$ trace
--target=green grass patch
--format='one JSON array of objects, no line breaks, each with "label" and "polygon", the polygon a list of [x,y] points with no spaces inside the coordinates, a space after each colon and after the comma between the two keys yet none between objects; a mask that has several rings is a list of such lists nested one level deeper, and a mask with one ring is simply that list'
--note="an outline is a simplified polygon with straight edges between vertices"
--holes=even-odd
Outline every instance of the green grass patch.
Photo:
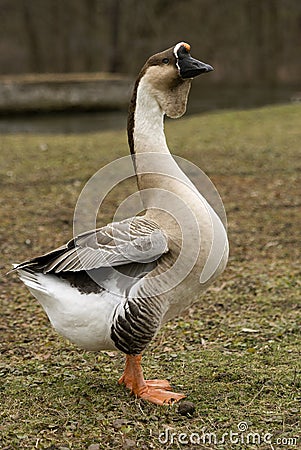
[{"label": "green grass patch", "polygon": [[[143,363],[146,377],[166,378],[196,406],[195,414],[188,416],[179,415],[178,406],[158,407],[133,398],[117,381],[123,370],[124,358],[122,354],[109,352],[95,354],[79,350],[58,336],[52,329],[41,308],[14,274],[6,276],[12,262],[19,262],[60,245],[72,237],[73,208],[84,184],[99,168],[118,157],[128,155],[125,132],[113,132],[71,136],[19,135],[2,137],[0,145],[1,223],[1,333],[0,392],[1,396],[0,431],[2,449],[100,449],[123,448],[158,449],[167,448],[242,449],[257,448],[262,449],[301,448],[301,389],[300,328],[301,319],[300,244],[300,150],[301,134],[299,105],[285,105],[246,111],[221,112],[166,122],[166,132],[172,152],[192,161],[206,172],[216,184],[227,210],[231,253],[227,270],[191,310],[185,316],[167,324],[145,352]],[[104,205],[98,221],[105,224],[120,200],[118,191]],[[169,441],[164,443],[166,429]],[[249,427],[244,432],[242,423]]]}]

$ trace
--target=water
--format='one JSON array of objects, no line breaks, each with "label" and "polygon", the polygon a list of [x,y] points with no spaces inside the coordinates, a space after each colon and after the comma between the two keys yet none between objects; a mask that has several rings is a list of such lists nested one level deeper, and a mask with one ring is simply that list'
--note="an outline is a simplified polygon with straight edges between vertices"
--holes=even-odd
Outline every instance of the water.
[{"label": "water", "polygon": [[0,134],[13,134],[20,133],[43,134],[69,134],[94,132],[112,129],[123,129],[126,127],[127,113],[126,111],[108,112],[81,112],[41,114],[13,115],[6,117],[0,116]]},{"label": "water", "polygon": [[[107,112],[83,112],[39,114],[0,116],[0,134],[32,133],[33,134],[62,134],[85,133],[114,129],[126,129],[127,111],[109,111]],[[188,104],[187,113],[188,115],[220,109],[242,109],[255,107],[272,104],[288,103],[301,89],[295,86],[267,87],[250,86],[252,87],[225,86],[203,83],[202,80],[196,80],[193,84]]]}]

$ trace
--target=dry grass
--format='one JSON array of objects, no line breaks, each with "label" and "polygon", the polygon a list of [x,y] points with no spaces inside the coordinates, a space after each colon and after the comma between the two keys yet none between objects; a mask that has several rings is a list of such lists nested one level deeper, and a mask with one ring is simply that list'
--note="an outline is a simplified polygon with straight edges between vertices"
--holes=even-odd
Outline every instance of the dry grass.
[{"label": "dry grass", "polygon": [[[136,448],[144,449],[181,448],[196,448],[191,444],[179,444],[179,433],[198,433],[201,439],[203,431],[217,434],[219,444],[200,443],[197,448],[239,449],[254,448],[264,449],[301,448],[300,410],[301,365],[300,354],[300,184],[300,106],[289,105],[248,111],[226,112],[194,117],[166,124],[170,147],[178,154],[197,164],[212,178],[221,193],[228,214],[231,255],[226,272],[185,318],[181,318],[166,325],[145,353],[144,366],[147,377],[167,377],[177,389],[185,392],[197,408],[192,418],[179,415],[177,406],[159,408],[133,398],[116,382],[123,369],[123,355],[108,353],[93,354],[79,350],[58,336],[51,328],[42,310],[15,275],[4,276],[12,262],[18,262],[59,245],[71,237],[73,209],[84,182],[100,167],[117,157],[127,154],[124,133],[114,132],[91,135],[66,136],[3,136],[0,146],[1,218],[1,298],[2,304],[0,386],[2,402],[0,428],[3,449],[77,449]],[[221,443],[223,433],[237,432],[239,422],[248,422],[248,430],[231,443],[229,434]],[[157,436],[167,428],[176,434],[173,443],[160,443]],[[246,445],[247,431],[260,434],[261,444]],[[109,209],[105,208],[101,219],[105,222],[109,216]],[[263,442],[263,435],[272,433],[271,441]],[[119,202],[117,198],[111,200],[112,209]]]}]

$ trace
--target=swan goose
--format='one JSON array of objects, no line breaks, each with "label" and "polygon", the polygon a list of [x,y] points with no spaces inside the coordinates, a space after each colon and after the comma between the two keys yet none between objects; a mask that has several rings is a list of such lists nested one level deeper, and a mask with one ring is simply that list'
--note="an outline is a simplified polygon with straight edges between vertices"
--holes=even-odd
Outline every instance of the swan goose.
[{"label": "swan goose", "polygon": [[[129,110],[128,125],[128,140],[134,163],[139,191],[148,195],[142,195],[145,214],[109,224],[104,227],[78,235],[62,247],[14,266],[20,278],[41,304],[56,331],[85,350],[119,350],[127,355],[124,372],[119,381],[138,397],[156,404],[172,403],[184,398],[184,394],[173,392],[168,380],[145,380],[141,366],[141,354],[163,324],[181,313],[198,300],[202,291],[224,270],[228,256],[228,243],[225,228],[217,215],[176,163],[169,152],[164,133],[164,115],[174,118],[184,115],[192,79],[200,74],[210,72],[212,67],[191,57],[189,44],[181,42],[173,47],[149,57],[136,80]],[[184,265],[189,265],[186,276],[181,276]],[[200,280],[206,265],[208,274]],[[184,234],[186,251],[182,255]],[[178,259],[182,259],[182,265],[176,266]],[[180,227],[176,215],[180,213]],[[166,195],[165,203],[160,200]],[[160,207],[153,207],[157,201]]]}]

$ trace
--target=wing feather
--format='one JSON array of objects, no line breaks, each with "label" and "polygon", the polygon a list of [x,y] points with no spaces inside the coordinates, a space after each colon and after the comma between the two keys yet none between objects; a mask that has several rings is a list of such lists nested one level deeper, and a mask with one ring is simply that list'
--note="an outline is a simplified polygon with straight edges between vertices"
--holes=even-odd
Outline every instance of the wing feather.
[{"label": "wing feather", "polygon": [[13,269],[19,270],[26,267],[45,273],[53,272],[58,273],[68,271],[77,271],[97,269],[101,267],[107,267],[116,266],[133,263],[148,263],[156,260],[164,253],[168,252],[168,241],[166,236],[162,229],[154,222],[143,217],[137,217],[118,222],[113,222],[104,227],[94,230],[86,232],[77,236],[65,245],[46,254],[20,264]]}]

